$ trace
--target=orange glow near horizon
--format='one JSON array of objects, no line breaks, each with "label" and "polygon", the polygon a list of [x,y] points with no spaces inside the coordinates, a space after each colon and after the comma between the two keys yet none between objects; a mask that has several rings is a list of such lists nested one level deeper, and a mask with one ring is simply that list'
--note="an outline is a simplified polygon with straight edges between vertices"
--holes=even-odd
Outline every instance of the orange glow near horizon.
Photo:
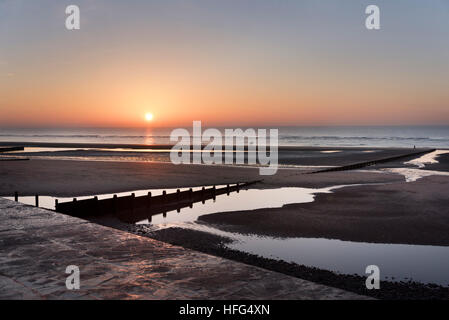
[{"label": "orange glow near horizon", "polygon": [[[359,6],[348,5],[344,12],[353,18],[343,18],[330,9],[338,4],[310,2],[306,15],[301,3],[272,1],[265,4],[230,3],[222,1],[208,3],[159,1],[150,2],[134,1],[109,4],[92,0],[83,13],[85,21],[80,30],[69,32],[62,26],[57,12],[64,12],[64,3],[52,2],[52,10],[33,1],[21,2],[8,1],[0,6],[4,13],[0,22],[0,126],[149,127],[186,127],[197,119],[210,126],[355,125],[407,125],[422,124],[449,125],[449,66],[447,62],[448,42],[442,41],[447,34],[441,23],[448,23],[447,10],[426,11],[426,24],[396,23],[379,32],[368,32],[360,22]],[[393,12],[400,17],[406,14],[399,5]],[[412,13],[408,12],[407,22],[416,20]],[[146,117],[147,112],[156,116],[149,121]]]},{"label": "orange glow near horizon", "polygon": [[90,70],[88,75],[79,73],[78,69],[70,67],[51,74],[45,72],[45,66],[23,65],[23,71],[7,78],[0,78],[0,125],[17,126],[81,126],[104,127],[140,127],[148,125],[145,115],[150,111],[146,108],[151,105],[151,113],[158,116],[151,121],[152,127],[190,126],[193,120],[200,120],[211,126],[257,125],[372,125],[421,124],[449,124],[449,99],[442,84],[435,83],[431,89],[423,87],[422,81],[404,80],[398,75],[385,82],[380,74],[361,81],[351,74],[340,73],[339,77],[320,71],[322,78],[311,69],[305,77],[287,74],[275,78],[269,71],[251,75],[239,74],[223,76],[223,70],[212,71],[199,67],[195,70],[188,68],[171,69],[159,63],[158,77],[149,77],[153,69],[141,63],[123,65],[112,60],[103,62],[104,66],[85,65],[83,69]]}]

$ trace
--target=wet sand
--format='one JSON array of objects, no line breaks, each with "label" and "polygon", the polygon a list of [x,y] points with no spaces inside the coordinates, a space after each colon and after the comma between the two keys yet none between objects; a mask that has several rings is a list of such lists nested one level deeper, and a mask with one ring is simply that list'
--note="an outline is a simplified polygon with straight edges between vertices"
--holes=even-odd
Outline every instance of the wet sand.
[{"label": "wet sand", "polygon": [[[12,196],[16,190],[21,196],[31,195],[78,196],[131,191],[142,189],[188,187],[215,185],[264,179],[262,183],[255,184],[254,188],[300,187],[319,188],[339,185],[381,183],[383,185],[371,185],[346,187],[329,194],[317,194],[315,202],[306,204],[292,204],[276,209],[261,209],[252,211],[220,213],[202,216],[200,222],[216,224],[224,230],[284,237],[321,237],[357,241],[449,245],[449,197],[447,193],[449,185],[449,177],[437,176],[426,177],[414,182],[406,183],[403,176],[390,173],[381,173],[371,170],[334,172],[311,174],[299,169],[279,169],[275,176],[260,176],[258,168],[244,167],[193,165],[182,165],[176,166],[170,163],[140,162],[38,160],[33,159],[29,161],[3,162],[0,166],[0,196]],[[443,169],[449,165],[449,155],[440,155],[438,164],[430,165]]]},{"label": "wet sand", "polygon": [[429,176],[414,182],[406,183],[402,182],[389,184],[346,187],[329,194],[318,194],[313,203],[293,204],[286,205],[281,208],[273,208],[248,211],[219,213],[201,216],[199,220],[205,223],[214,224],[215,227],[228,231],[280,237],[319,237],[352,241],[387,243],[416,244],[429,245],[449,245],[449,177],[445,176]]},{"label": "wet sand", "polygon": [[275,176],[259,176],[259,168],[222,166],[192,165],[174,165],[170,163],[135,162],[89,161],[44,160],[33,159],[29,161],[8,161],[0,164],[0,196],[11,196],[16,190],[21,196],[29,195],[78,196],[130,191],[143,189],[160,188],[192,187],[197,186],[232,183],[264,179],[263,183],[257,184],[256,188],[273,188],[285,186],[292,186],[318,188],[336,185],[349,184],[391,182],[405,180],[401,175],[364,172],[336,172],[313,175],[307,174],[298,169],[279,169]]},{"label": "wet sand", "polygon": [[[117,161],[158,162],[170,162],[170,145],[132,145],[87,144],[60,143],[22,143],[22,146],[34,148],[41,148],[42,150],[26,148],[24,152],[6,153],[2,156],[18,156],[29,157],[33,159],[54,159],[58,158],[68,160],[100,160],[104,161],[113,160]],[[370,161],[383,158],[387,158],[428,149],[392,148],[328,147],[303,147],[279,146],[278,161],[280,165],[291,166],[342,166],[362,162]]]},{"label": "wet sand", "polygon": [[441,154],[435,159],[439,162],[437,163],[432,164],[428,164],[422,169],[426,170],[445,171],[445,172],[449,171],[449,154]]}]

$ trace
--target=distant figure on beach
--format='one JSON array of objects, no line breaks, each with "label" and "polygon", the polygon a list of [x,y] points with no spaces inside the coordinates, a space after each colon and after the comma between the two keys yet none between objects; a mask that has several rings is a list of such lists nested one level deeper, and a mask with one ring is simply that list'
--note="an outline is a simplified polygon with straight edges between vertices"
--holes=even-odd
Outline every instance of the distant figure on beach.
[{"label": "distant figure on beach", "polygon": [[416,146],[414,144],[414,149],[416,149]]}]

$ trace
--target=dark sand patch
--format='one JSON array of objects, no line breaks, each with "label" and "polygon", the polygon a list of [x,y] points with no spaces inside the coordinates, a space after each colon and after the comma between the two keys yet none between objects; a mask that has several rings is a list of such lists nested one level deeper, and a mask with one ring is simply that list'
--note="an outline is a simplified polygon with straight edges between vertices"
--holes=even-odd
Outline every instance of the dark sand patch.
[{"label": "dark sand patch", "polygon": [[335,185],[403,181],[404,177],[394,174],[350,171],[346,172],[335,172],[319,174],[306,174],[302,171],[297,169],[279,169],[274,176],[260,176],[258,168],[249,167],[192,165],[174,165],[170,163],[95,161],[94,161],[32,160],[31,161],[5,162],[0,166],[0,196],[12,196],[15,190],[21,195],[28,195],[77,196],[90,195],[156,188],[166,188],[189,187],[250,181],[264,179],[263,183],[257,185],[256,188],[272,188],[286,186],[321,188]]},{"label": "dark sand patch", "polygon": [[317,194],[315,202],[300,204],[290,204],[280,208],[271,208],[248,211],[217,213],[199,217],[200,221],[211,224],[223,230],[234,232],[281,237],[319,237],[364,242],[391,243],[433,245],[449,245],[449,177],[437,176],[430,176],[411,183],[399,183],[350,187],[339,189],[329,194]]},{"label": "dark sand patch", "polygon": [[449,155],[448,153],[446,154],[442,154],[437,156],[436,159],[438,162],[439,163],[431,164],[426,164],[424,168],[421,169],[428,170],[441,171],[445,171],[445,172],[449,171]]}]

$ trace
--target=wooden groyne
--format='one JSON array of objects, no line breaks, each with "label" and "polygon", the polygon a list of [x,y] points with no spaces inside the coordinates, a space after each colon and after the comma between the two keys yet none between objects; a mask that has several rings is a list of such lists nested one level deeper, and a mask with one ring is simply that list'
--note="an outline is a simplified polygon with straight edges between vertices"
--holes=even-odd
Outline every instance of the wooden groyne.
[{"label": "wooden groyne", "polygon": [[4,152],[19,151],[23,151],[24,149],[24,147],[20,146],[14,146],[8,147],[0,146],[0,153]]},{"label": "wooden groyne", "polygon": [[[23,151],[25,147],[21,146],[7,146],[9,147],[4,146],[0,146],[0,154],[3,153],[8,152],[19,151]],[[24,161],[29,160],[29,158],[21,157],[10,157],[8,154],[8,157],[3,158],[5,157],[0,158],[0,161]]]},{"label": "wooden groyne", "polygon": [[222,188],[210,187],[209,188],[203,187],[199,190],[195,191],[191,188],[181,192],[179,188],[175,193],[167,193],[164,190],[161,195],[153,196],[150,191],[147,195],[137,197],[133,194],[126,196],[119,197],[115,194],[112,198],[104,199],[99,199],[95,197],[89,199],[79,200],[75,198],[71,202],[55,203],[55,211],[73,216],[82,218],[95,217],[109,215],[117,216],[123,221],[130,223],[140,221],[144,219],[151,219],[152,215],[178,210],[187,207],[192,207],[193,203],[198,202],[204,202],[209,199],[215,199],[216,196],[233,192],[239,192],[239,190],[261,181],[259,180],[241,183],[229,184]]},{"label": "wooden groyne", "polygon": [[31,159],[28,158],[0,158],[0,161],[27,161]]},{"label": "wooden groyne", "polygon": [[310,174],[328,172],[341,171],[358,169],[378,164],[385,163],[406,158],[416,156],[421,156],[428,153],[435,151],[437,149],[428,149],[426,150],[416,151],[400,155],[389,157],[368,161],[347,165],[336,167],[309,172],[306,174]]}]

